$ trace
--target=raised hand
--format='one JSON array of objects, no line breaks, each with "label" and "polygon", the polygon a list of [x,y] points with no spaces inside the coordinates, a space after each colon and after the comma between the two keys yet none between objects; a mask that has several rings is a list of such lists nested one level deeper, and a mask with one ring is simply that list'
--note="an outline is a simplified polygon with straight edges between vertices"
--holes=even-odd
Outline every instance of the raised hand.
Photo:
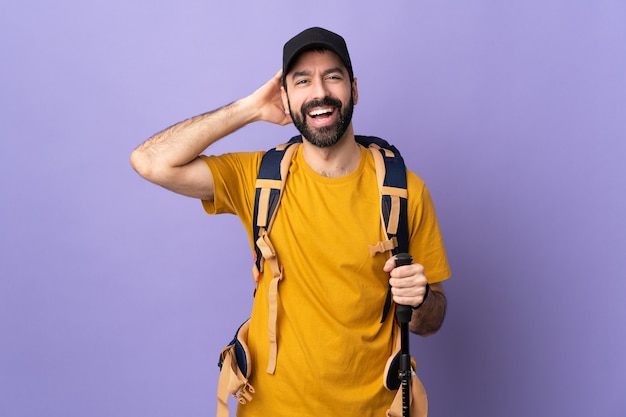
[{"label": "raised hand", "polygon": [[291,117],[283,105],[282,94],[282,70],[279,70],[273,77],[248,97],[248,98],[258,110],[258,120],[262,120],[284,126],[292,122]]}]

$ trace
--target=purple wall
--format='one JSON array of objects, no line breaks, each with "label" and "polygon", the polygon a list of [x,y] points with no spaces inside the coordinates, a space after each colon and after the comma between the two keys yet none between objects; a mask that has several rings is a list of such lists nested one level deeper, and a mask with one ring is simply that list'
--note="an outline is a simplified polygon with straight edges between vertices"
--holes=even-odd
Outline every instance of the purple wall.
[{"label": "purple wall", "polygon": [[[252,296],[249,250],[239,221],[231,216],[208,218],[196,201],[173,195],[141,180],[127,163],[130,151],[151,134],[183,118],[223,105],[252,91],[279,69],[282,43],[307,26],[321,25],[342,33],[349,43],[360,88],[360,102],[355,111],[356,132],[387,137],[403,151],[410,167],[426,180],[434,196],[455,276],[447,283],[449,314],[443,330],[429,339],[414,337],[411,344],[431,400],[431,417],[626,416],[626,339],[625,334],[626,255],[626,4],[619,0],[433,1],[338,4],[263,2],[32,1],[3,4],[0,14],[0,389],[1,417],[138,417],[205,416],[214,414],[218,351],[249,312]],[[294,128],[256,124],[215,145],[213,152],[264,149],[293,135]]]}]

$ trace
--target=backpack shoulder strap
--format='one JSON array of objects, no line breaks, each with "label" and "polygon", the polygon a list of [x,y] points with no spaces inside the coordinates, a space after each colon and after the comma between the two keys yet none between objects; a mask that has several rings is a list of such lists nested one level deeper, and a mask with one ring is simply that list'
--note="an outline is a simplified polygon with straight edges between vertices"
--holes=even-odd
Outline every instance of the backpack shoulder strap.
[{"label": "backpack shoulder strap", "polygon": [[408,240],[407,191],[406,168],[403,158],[395,146],[380,138],[368,136],[357,136],[357,141],[368,148],[374,157],[379,190],[381,198],[381,218],[387,238],[387,242],[380,242],[376,245],[370,246],[370,251],[372,256],[380,252],[390,251],[393,255],[408,251]]},{"label": "backpack shoulder strap", "polygon": [[[381,219],[383,228],[385,232],[386,240],[369,246],[371,256],[375,256],[377,253],[388,252],[392,255],[408,252],[409,238],[408,219],[406,167],[403,159],[397,148],[381,138],[367,136],[356,136],[357,142],[369,149],[374,158],[381,201]],[[392,302],[391,288],[389,287],[387,293],[381,321],[384,322],[391,308]]]},{"label": "backpack shoulder strap", "polygon": [[263,271],[263,265],[264,251],[268,249],[261,238],[268,235],[273,223],[286,181],[292,157],[297,147],[292,145],[301,143],[301,136],[295,136],[288,142],[268,151],[263,155],[257,176],[253,217],[253,231],[255,242],[255,264],[253,268],[253,277],[257,283]]},{"label": "backpack shoulder strap", "polygon": [[269,320],[268,324],[270,347],[270,351],[267,368],[268,373],[273,374],[276,366],[277,348],[276,326],[278,309],[277,304],[278,285],[282,278],[282,269],[273,246],[269,238],[269,233],[274,221],[281,196],[285,186],[286,180],[293,155],[301,140],[301,136],[295,136],[287,143],[279,146],[268,151],[262,158],[256,182],[255,202],[253,216],[253,230],[255,242],[255,249],[253,271],[253,276],[257,285],[263,271],[263,260],[268,261],[273,274],[273,278],[270,284],[269,297]]}]

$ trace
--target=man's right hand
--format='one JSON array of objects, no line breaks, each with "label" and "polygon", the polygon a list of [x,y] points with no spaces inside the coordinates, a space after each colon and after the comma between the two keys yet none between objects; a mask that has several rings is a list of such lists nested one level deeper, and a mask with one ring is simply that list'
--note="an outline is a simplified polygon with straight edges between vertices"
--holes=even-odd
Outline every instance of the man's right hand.
[{"label": "man's right hand", "polygon": [[259,113],[258,119],[283,126],[292,123],[292,120],[288,110],[284,108],[282,97],[282,70],[279,70],[274,76],[247,98],[251,103],[254,106],[258,109]]}]

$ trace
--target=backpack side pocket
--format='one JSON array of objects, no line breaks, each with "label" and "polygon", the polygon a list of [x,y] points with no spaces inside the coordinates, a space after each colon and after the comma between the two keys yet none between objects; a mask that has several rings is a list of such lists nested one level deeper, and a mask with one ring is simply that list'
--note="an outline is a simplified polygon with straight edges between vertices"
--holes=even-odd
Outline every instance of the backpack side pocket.
[{"label": "backpack side pocket", "polygon": [[218,385],[218,394],[217,417],[229,417],[229,412],[227,402],[228,394],[237,399],[239,403],[244,404],[252,400],[252,395],[255,391],[248,381],[251,370],[251,366],[250,353],[247,346],[247,340],[250,321],[249,319],[240,326],[231,342],[221,351],[218,365],[221,370]]}]

